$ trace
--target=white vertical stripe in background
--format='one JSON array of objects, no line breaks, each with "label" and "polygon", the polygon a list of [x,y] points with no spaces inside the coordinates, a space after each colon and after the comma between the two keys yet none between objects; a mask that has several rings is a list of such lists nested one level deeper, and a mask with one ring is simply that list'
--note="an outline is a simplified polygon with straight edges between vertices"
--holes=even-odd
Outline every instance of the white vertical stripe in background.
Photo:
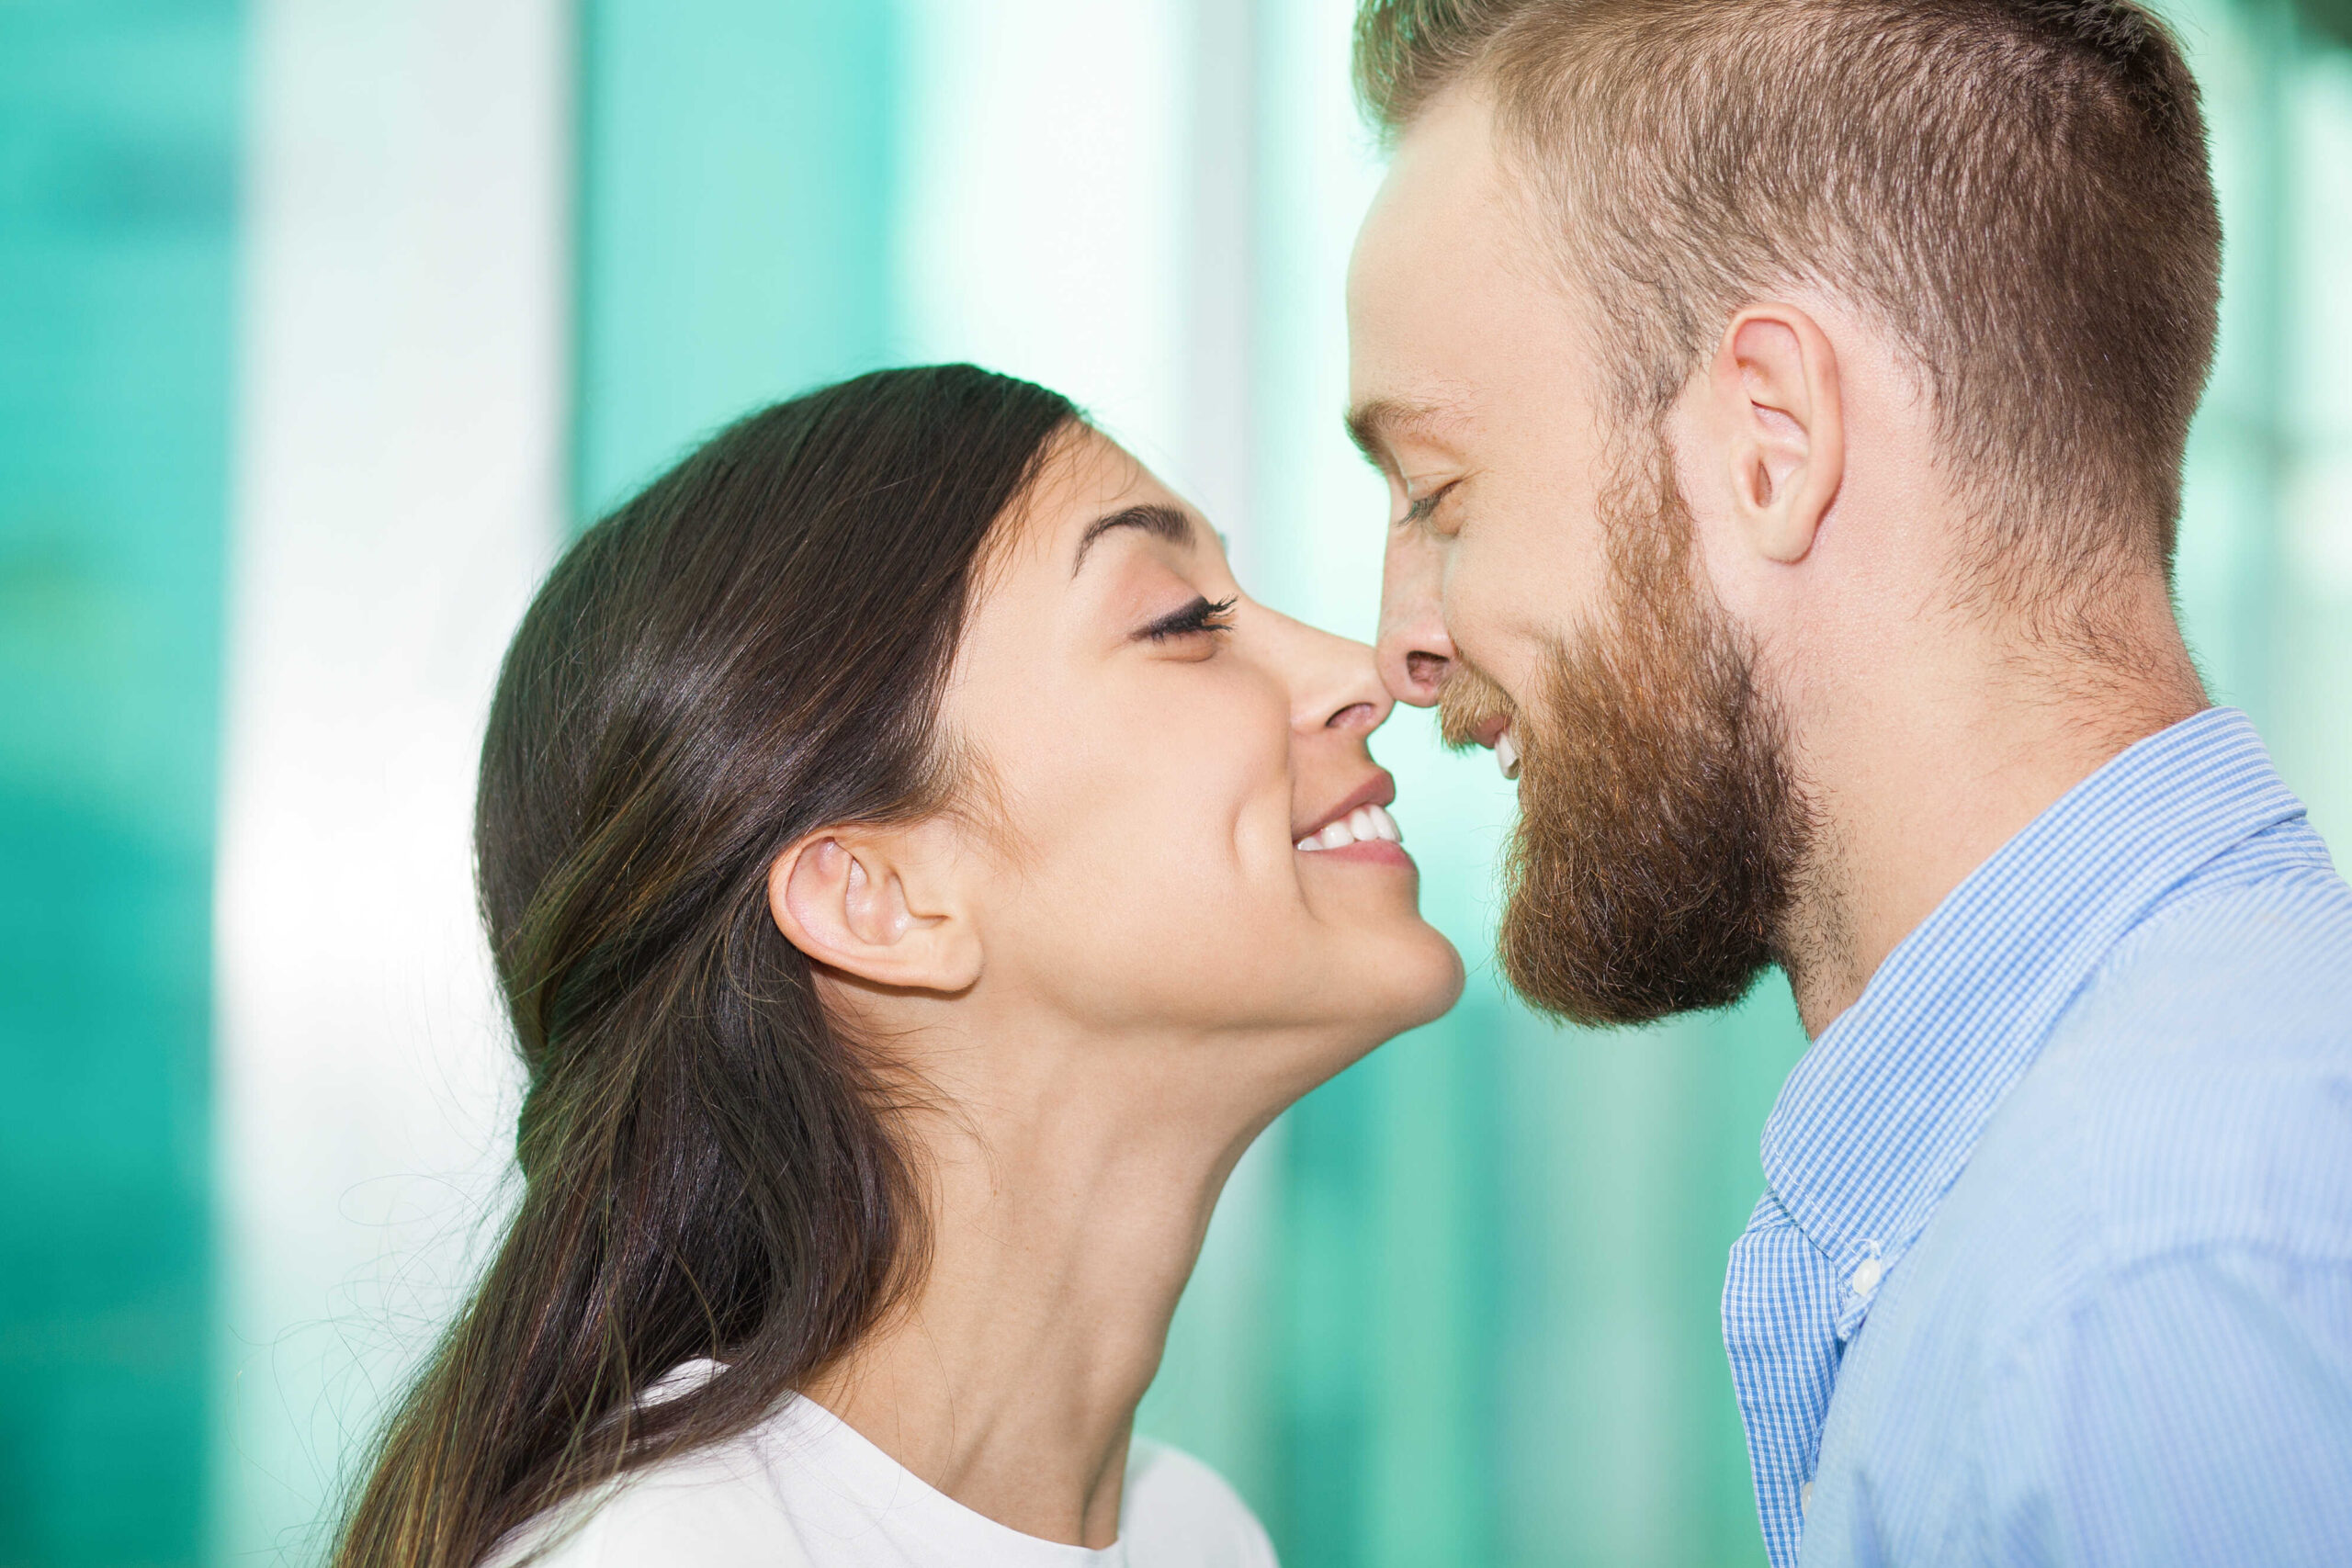
[{"label": "white vertical stripe in background", "polygon": [[464,1276],[478,1219],[506,1167],[514,1093],[470,896],[468,832],[474,760],[496,660],[558,535],[564,415],[571,66],[568,8],[558,0],[258,0],[254,8],[223,798],[216,908],[219,1290],[226,1337],[212,1552],[219,1562],[311,1559],[347,1435],[368,1421]]},{"label": "white vertical stripe in background", "polygon": [[1187,425],[1183,400],[1188,264],[1183,237],[1190,6],[1182,0],[907,0],[902,9],[904,134],[898,290],[904,356],[916,361],[966,359],[1036,380],[1073,397],[1146,461],[1159,468],[1182,458]]}]

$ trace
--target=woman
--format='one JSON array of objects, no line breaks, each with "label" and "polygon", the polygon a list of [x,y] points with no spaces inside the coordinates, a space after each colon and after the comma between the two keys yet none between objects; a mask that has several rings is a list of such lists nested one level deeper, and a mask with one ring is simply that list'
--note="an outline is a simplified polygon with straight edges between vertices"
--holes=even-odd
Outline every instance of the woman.
[{"label": "woman", "polygon": [[476,830],[482,906],[530,1083],[517,1133],[525,1193],[479,1290],[393,1421],[341,1539],[339,1564],[963,1564],[1203,1567],[1272,1561],[1247,1508],[1199,1463],[1129,1439],[1222,1181],[1279,1111],[1387,1036],[1441,1014],[1461,987],[1457,955],[1416,912],[1416,874],[1384,808],[1394,789],[1365,747],[1389,709],[1365,649],[1295,624],[1240,595],[1213,533],[1057,394],[966,366],[877,373],[774,407],[730,428],[581,538],[543,586],[505,660],[485,746]]}]

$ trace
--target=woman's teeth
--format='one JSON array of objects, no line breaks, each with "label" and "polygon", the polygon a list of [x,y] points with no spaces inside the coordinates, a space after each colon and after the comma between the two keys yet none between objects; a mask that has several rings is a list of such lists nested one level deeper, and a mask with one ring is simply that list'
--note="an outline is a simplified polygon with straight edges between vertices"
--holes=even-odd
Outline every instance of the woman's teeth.
[{"label": "woman's teeth", "polygon": [[1328,825],[1317,833],[1298,841],[1295,849],[1305,852],[1336,849],[1358,842],[1377,840],[1401,844],[1401,833],[1390,814],[1379,805],[1367,805]]},{"label": "woman's teeth", "polygon": [[1521,772],[1521,756],[1510,729],[1506,728],[1497,739],[1494,749],[1495,756],[1503,777],[1510,781],[1517,781]]}]

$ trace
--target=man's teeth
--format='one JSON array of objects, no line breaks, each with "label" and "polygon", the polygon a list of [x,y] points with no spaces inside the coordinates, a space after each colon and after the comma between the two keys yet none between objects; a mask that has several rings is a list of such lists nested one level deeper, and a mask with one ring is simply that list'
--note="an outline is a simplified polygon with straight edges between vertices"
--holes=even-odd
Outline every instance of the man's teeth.
[{"label": "man's teeth", "polygon": [[1497,739],[1494,749],[1496,759],[1502,774],[1506,780],[1516,781],[1521,773],[1521,756],[1510,729],[1507,728]]},{"label": "man's teeth", "polygon": [[1303,852],[1336,849],[1358,842],[1377,840],[1401,844],[1401,833],[1390,814],[1379,805],[1367,805],[1328,825],[1317,833],[1300,840],[1295,847]]}]

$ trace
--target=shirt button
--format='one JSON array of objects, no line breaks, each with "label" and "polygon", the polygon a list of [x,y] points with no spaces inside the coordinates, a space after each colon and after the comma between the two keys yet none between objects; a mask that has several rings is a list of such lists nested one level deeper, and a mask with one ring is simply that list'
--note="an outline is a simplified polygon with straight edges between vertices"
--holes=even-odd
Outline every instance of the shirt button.
[{"label": "shirt button", "polygon": [[1809,1512],[1811,1495],[1813,1491],[1813,1483],[1809,1481],[1801,1484],[1800,1491],[1800,1505],[1801,1514]]},{"label": "shirt button", "polygon": [[1867,1259],[1859,1266],[1849,1277],[1849,1285],[1856,1293],[1866,1298],[1871,1295],[1882,1280],[1884,1269],[1883,1260],[1875,1258]]}]

